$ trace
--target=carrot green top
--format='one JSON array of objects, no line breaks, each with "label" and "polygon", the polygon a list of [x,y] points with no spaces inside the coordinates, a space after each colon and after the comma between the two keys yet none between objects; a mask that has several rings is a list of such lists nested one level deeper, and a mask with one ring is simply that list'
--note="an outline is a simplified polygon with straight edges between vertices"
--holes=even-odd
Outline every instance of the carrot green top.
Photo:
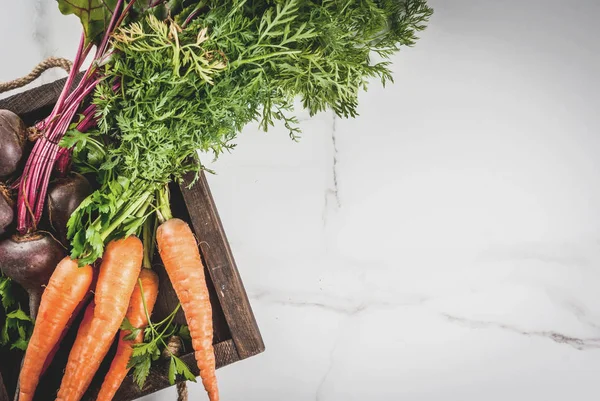
[{"label": "carrot green top", "polygon": [[[98,106],[99,130],[86,134],[72,132],[67,142],[73,147],[79,140],[103,146],[86,147],[81,153],[75,152],[74,159],[89,168],[94,165],[103,187],[76,212],[70,223],[73,257],[88,261],[100,256],[106,240],[137,231],[145,219],[145,206],[158,188],[172,180],[180,180],[186,172],[200,170],[195,157],[197,149],[218,155],[233,146],[232,141],[249,122],[258,121],[264,130],[279,120],[287,127],[293,139],[299,132],[298,121],[292,109],[292,102],[298,97],[311,115],[330,108],[341,117],[356,117],[359,91],[367,88],[368,80],[376,78],[384,84],[392,79],[388,58],[402,47],[413,45],[432,13],[425,0],[324,1],[304,0],[207,0],[198,2],[165,20],[157,17],[158,11],[148,10],[147,16],[120,28],[112,38],[114,52],[105,72],[106,80],[96,88],[94,103]],[[373,52],[382,61],[372,61]]]}]

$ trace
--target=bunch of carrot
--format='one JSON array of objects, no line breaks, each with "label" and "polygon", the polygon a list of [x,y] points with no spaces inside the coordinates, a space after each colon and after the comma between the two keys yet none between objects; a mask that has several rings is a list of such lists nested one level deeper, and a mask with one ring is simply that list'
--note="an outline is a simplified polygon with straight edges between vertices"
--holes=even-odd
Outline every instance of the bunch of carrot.
[{"label": "bunch of carrot", "polygon": [[[134,235],[123,239],[111,241],[105,249],[94,288],[94,299],[87,308],[69,357],[57,399],[63,401],[77,401],[82,397],[107,353],[124,319],[127,318],[133,327],[143,329],[149,322],[149,316],[157,299],[159,285],[158,276],[149,268],[142,268],[144,253],[142,241]],[[188,322],[193,346],[203,382],[212,401],[218,400],[219,396],[215,374],[215,360],[212,342],[212,312],[205,280],[204,269],[195,238],[188,224],[178,218],[169,218],[157,228],[156,237],[159,253],[181,303]],[[79,268],[77,262],[68,257],[59,263],[43,294],[36,324],[24,360],[20,376],[19,401],[31,401],[44,368],[58,345],[68,323],[93,286],[94,270],[90,265]],[[105,378],[97,399],[103,401],[111,400],[127,373],[133,345],[142,341],[143,333],[139,333],[134,339],[128,339],[129,332],[121,331],[116,355]]]}]

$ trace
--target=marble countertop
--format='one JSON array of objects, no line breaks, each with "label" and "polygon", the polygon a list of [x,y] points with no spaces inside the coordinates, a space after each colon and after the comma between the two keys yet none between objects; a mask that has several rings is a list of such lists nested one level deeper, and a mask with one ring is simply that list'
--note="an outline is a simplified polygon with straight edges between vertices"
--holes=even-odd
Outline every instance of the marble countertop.
[{"label": "marble countertop", "polygon": [[[218,371],[223,401],[297,401],[408,400],[413,401],[596,400],[600,389],[600,174],[599,67],[600,3],[593,1],[532,0],[528,1],[431,0],[436,12],[417,47],[403,51],[395,60],[395,83],[383,91],[376,82],[361,98],[360,117],[351,121],[334,118],[330,112],[302,120],[302,141],[293,143],[281,127],[266,134],[251,126],[239,137],[237,150],[209,166],[219,173],[209,180],[267,347],[266,353]],[[0,81],[22,76],[47,55],[73,58],[80,31],[76,19],[61,17],[53,0],[5,1],[0,18]],[[144,401],[175,400],[175,390],[169,389],[148,397]],[[206,399],[201,386],[191,385],[191,399]],[[64,74],[52,70],[40,82],[49,82]]]}]

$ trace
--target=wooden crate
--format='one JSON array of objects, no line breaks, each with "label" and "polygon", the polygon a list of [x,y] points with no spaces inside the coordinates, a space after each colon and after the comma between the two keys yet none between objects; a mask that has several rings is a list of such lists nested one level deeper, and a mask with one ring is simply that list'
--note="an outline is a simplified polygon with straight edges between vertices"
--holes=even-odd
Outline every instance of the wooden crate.
[{"label": "wooden crate", "polygon": [[[205,263],[210,294],[213,307],[214,340],[217,368],[242,360],[264,351],[264,345],[229,245],[205,176],[201,174],[200,178],[192,187],[188,188],[192,175],[187,176],[181,186],[173,185],[171,189],[173,214],[189,222],[200,243],[200,251]],[[48,115],[64,84],[64,80],[59,80],[0,101],[0,109],[8,109],[19,115],[29,126]],[[77,321],[65,339],[53,363],[39,385],[35,401],[54,400],[77,326]],[[128,375],[115,398],[119,401],[129,401],[168,387],[166,360],[154,367],[143,389],[139,389]],[[22,352],[0,352],[0,401],[12,399]],[[179,303],[163,267],[158,264],[155,268],[161,279],[159,298],[153,316],[159,319],[169,314]],[[83,400],[94,400],[114,350],[114,345],[96,377]],[[193,353],[188,350],[181,358],[198,375]],[[186,323],[181,311],[176,318],[177,323]]]}]

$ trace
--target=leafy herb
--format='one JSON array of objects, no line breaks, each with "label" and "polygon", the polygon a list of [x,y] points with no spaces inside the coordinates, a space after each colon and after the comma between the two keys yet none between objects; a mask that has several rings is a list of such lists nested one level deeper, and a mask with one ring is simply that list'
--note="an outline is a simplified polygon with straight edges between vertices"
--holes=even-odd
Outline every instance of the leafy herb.
[{"label": "leafy herb", "polygon": [[[218,155],[233,148],[232,141],[249,122],[258,121],[264,130],[281,121],[287,128],[292,139],[300,132],[292,107],[294,99],[299,98],[311,115],[329,109],[342,117],[356,117],[359,91],[367,89],[370,80],[377,77],[384,85],[392,80],[388,58],[403,46],[412,46],[432,13],[425,0],[275,0],[263,1],[241,0],[207,0],[194,20],[185,17],[192,6],[162,22],[152,14],[119,30],[113,37],[112,44],[116,50],[104,73],[107,79],[96,88],[94,99],[98,112],[99,132],[91,134],[107,137],[105,159],[99,169],[111,172],[102,175],[103,187],[75,212],[69,224],[69,237],[72,241],[72,257],[88,263],[100,257],[106,240],[122,234],[123,213],[134,211],[140,196],[153,193],[172,180],[181,180],[184,174],[201,169],[194,156],[198,149]],[[112,190],[113,182],[125,177],[131,188],[144,188],[133,194]],[[135,223],[144,224],[141,218],[131,223],[128,232],[136,231]],[[370,56],[376,54],[384,61],[374,62]],[[118,81],[120,89],[116,91],[112,88]]]},{"label": "leafy herb", "polygon": [[[128,364],[128,368],[133,368],[133,374],[134,380],[139,387],[142,388],[148,376],[152,362],[157,360],[166,352],[170,358],[169,379],[170,383],[174,384],[177,375],[182,375],[187,380],[196,381],[195,375],[189,369],[177,356],[172,354],[168,348],[167,344],[172,336],[178,336],[183,339],[190,340],[189,331],[188,326],[174,324],[173,320],[180,308],[179,304],[172,313],[160,322],[156,323],[152,323],[148,314],[148,311],[144,300],[144,308],[148,317],[149,325],[144,331],[144,341],[138,344],[134,344],[132,356]],[[120,329],[131,332],[124,338],[127,340],[133,340],[139,335],[141,329],[133,327],[126,317]],[[143,295],[141,299],[145,299]]]},{"label": "leafy herb", "polygon": [[101,170],[100,167],[106,159],[106,152],[105,145],[98,136],[96,137],[91,134],[85,134],[73,128],[66,132],[60,143],[61,147],[72,149],[71,161],[77,166],[77,169],[81,174],[92,173],[100,175],[107,172],[107,170]]},{"label": "leafy herb", "polygon": [[12,284],[12,280],[0,272],[0,298],[3,308],[7,313],[11,307],[16,303],[15,296],[13,293]]},{"label": "leafy herb", "polygon": [[71,238],[73,248],[71,254],[72,258],[77,259],[80,265],[93,263],[104,252],[104,244],[116,238],[122,238],[134,234],[139,234],[146,219],[150,213],[148,211],[153,200],[153,187],[138,181],[134,182],[123,176],[119,176],[107,181],[101,190],[95,192],[81,203],[77,209],[77,213],[73,213],[69,219],[67,235]]},{"label": "leafy herb", "polygon": [[0,346],[10,346],[10,349],[16,349],[25,350],[32,333],[33,325],[31,318],[22,310],[16,299],[12,281],[7,277],[0,274],[0,298],[5,319],[0,328]]}]

